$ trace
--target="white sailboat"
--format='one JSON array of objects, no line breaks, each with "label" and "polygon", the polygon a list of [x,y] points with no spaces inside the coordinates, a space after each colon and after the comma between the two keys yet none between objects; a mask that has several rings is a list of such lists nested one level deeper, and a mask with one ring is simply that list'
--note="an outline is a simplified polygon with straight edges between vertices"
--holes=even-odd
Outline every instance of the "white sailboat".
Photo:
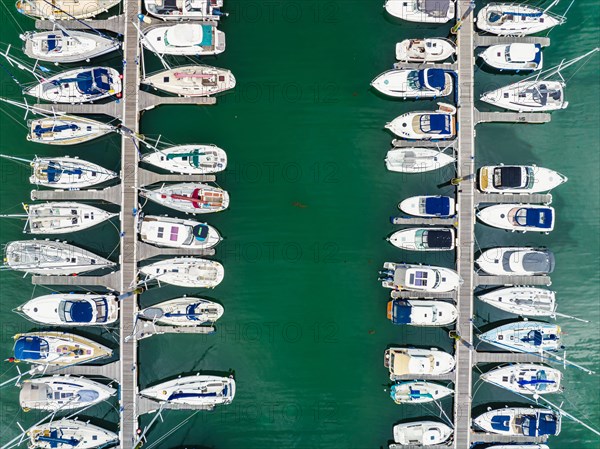
[{"label": "white sailboat", "polygon": [[456,45],[451,41],[444,38],[425,38],[423,39],[406,39],[396,44],[395,52],[397,61],[418,63],[435,62],[441,62],[451,57],[456,51]]},{"label": "white sailboat", "polygon": [[166,185],[150,190],[140,190],[140,195],[163,206],[176,210],[192,214],[202,214],[222,211],[228,208],[229,204],[229,195],[227,191],[201,183],[180,183],[178,184]]},{"label": "white sailboat", "polygon": [[479,55],[488,65],[501,71],[505,70],[514,71],[529,70],[534,71],[541,70],[543,66],[543,61],[542,48],[540,44],[526,43],[514,43],[508,44],[493,45],[487,48]]},{"label": "white sailboat", "polygon": [[407,198],[398,204],[398,208],[403,212],[410,215],[420,217],[450,217],[455,215],[456,211],[454,198],[451,197],[435,195],[436,196],[427,195],[423,196],[416,196]]},{"label": "white sailboat", "polygon": [[[79,159],[75,157],[65,157],[47,158],[37,157],[30,161],[25,159],[10,157],[9,158],[29,162],[32,168],[32,175],[29,179],[31,184],[41,186],[59,189],[80,189],[89,187],[113,180],[118,177],[117,173],[106,169],[96,164]],[[3,158],[8,156],[0,155]]]},{"label": "white sailboat", "polygon": [[401,377],[409,375],[413,375],[417,377],[421,375],[440,375],[448,373],[454,370],[456,362],[453,356],[436,348],[425,349],[406,347],[393,347],[386,350],[384,356],[384,365],[389,371],[391,380],[396,380]]},{"label": "white sailboat", "polygon": [[24,42],[24,53],[31,58],[42,61],[62,63],[70,63],[88,61],[92,58],[100,56],[118,50],[121,45],[119,41],[100,34],[96,34],[80,31],[59,29],[59,30],[35,32],[27,32],[19,36]]},{"label": "white sailboat", "polygon": [[458,317],[458,310],[454,305],[447,302],[434,300],[414,300],[416,299],[404,300],[397,299],[388,302],[387,309],[387,317],[394,325],[404,325],[430,327],[439,327],[448,325],[454,323]]},{"label": "white sailboat", "polygon": [[38,19],[63,20],[70,20],[91,18],[119,4],[121,0],[79,0],[75,1],[69,0],[54,0],[51,2],[44,0],[20,0],[16,2],[16,7],[19,12],[27,16]]},{"label": "white sailboat", "polygon": [[534,34],[564,23],[566,18],[550,12],[550,8],[557,4],[559,0],[554,0],[549,6],[544,9],[522,3],[490,3],[484,6],[479,12],[475,21],[478,28],[483,31],[502,36],[521,36]]},{"label": "white sailboat", "polygon": [[557,306],[554,291],[541,288],[524,286],[517,286],[513,287],[503,287],[477,296],[480,300],[501,310],[518,315],[529,316],[541,316],[550,317],[555,316]]},{"label": "white sailboat", "polygon": [[421,148],[416,147],[412,148],[395,148],[389,150],[385,159],[386,167],[389,171],[405,173],[423,173],[439,169],[455,162],[456,160],[453,156],[446,154],[439,150],[430,148]]},{"label": "white sailboat", "polygon": [[143,319],[169,326],[196,326],[215,323],[223,314],[224,310],[222,305],[203,298],[189,297],[181,297],[170,300],[145,308],[139,312],[139,316]]},{"label": "white sailboat", "polygon": [[48,423],[36,425],[26,431],[29,438],[29,447],[43,449],[67,448],[74,449],[93,449],[106,447],[119,442],[119,436],[115,433],[89,423],[71,419],[61,419]]},{"label": "white sailboat", "polygon": [[53,326],[75,326],[80,327],[111,324],[117,320],[119,315],[119,304],[117,298],[111,294],[106,295],[66,293],[56,293],[40,296],[32,299],[15,309],[29,320],[36,323]]},{"label": "white sailboat", "polygon": [[141,161],[170,172],[184,174],[204,174],[217,173],[223,171],[227,166],[227,155],[224,150],[214,145],[179,145],[162,149],[143,155]]},{"label": "white sailboat", "polygon": [[453,433],[453,429],[446,424],[436,421],[425,420],[421,421],[414,421],[395,425],[393,429],[394,441],[397,444],[411,446],[428,446],[441,445],[449,440]]},{"label": "white sailboat", "polygon": [[385,127],[398,136],[404,139],[426,140],[437,139],[450,139],[456,137],[456,108],[450,104],[438,103],[439,107],[437,111],[419,111],[406,113],[399,116],[392,121],[386,124]]},{"label": "white sailboat", "polygon": [[31,410],[41,410],[51,412],[74,410],[102,403],[116,394],[117,390],[111,387],[84,377],[79,377],[68,375],[56,375],[29,379],[22,381],[19,397],[19,402],[22,409],[26,411]]},{"label": "white sailboat", "polygon": [[142,44],[152,51],[160,54],[171,55],[199,56],[216,55],[224,52],[226,45],[225,33],[217,29],[216,24],[205,23],[180,23],[175,25],[170,24],[154,26],[147,29],[144,34],[141,40]]},{"label": "white sailboat", "polygon": [[205,249],[214,247],[223,239],[215,228],[207,224],[192,220],[173,218],[165,216],[156,216],[146,215],[139,223],[139,230],[141,241],[160,247],[181,248],[192,248]]},{"label": "white sailboat", "polygon": [[479,189],[485,193],[536,193],[547,192],[564,183],[569,179],[561,174],[553,170],[533,165],[502,165],[484,166],[479,169]]},{"label": "white sailboat", "polygon": [[538,249],[525,247],[500,247],[488,249],[482,252],[480,256],[475,261],[479,268],[488,274],[492,275],[501,276],[505,275],[512,276],[522,276],[545,275],[552,273],[555,267],[555,260],[554,253],[548,250],[542,248]]},{"label": "white sailboat", "polygon": [[389,70],[381,74],[371,82],[371,86],[383,94],[392,97],[405,99],[410,98],[420,99],[421,98],[435,98],[450,95],[453,88],[453,80],[457,73],[448,70],[436,68],[427,68],[425,69],[395,69]]},{"label": "white sailboat", "polygon": [[145,281],[154,280],[168,284],[184,287],[197,288],[213,288],[222,282],[224,275],[224,267],[218,262],[205,259],[190,257],[174,258],[164,260],[147,265],[141,268],[140,272],[146,276]]},{"label": "white sailboat", "polygon": [[514,436],[541,437],[555,435],[559,435],[561,428],[561,415],[549,409],[528,407],[507,407],[502,409],[490,410],[473,419],[473,425],[477,428],[489,433]]},{"label": "white sailboat", "polygon": [[561,342],[562,331],[560,326],[551,323],[530,321],[519,321],[502,325],[483,333],[477,336],[480,340],[492,345],[514,352],[543,353],[549,351],[557,351],[563,348]]},{"label": "white sailboat", "polygon": [[27,240],[23,241],[14,241],[7,244],[5,248],[5,259],[4,264],[11,269],[28,273],[44,275],[73,275],[106,268],[113,268],[116,264],[81,248],[63,242],[44,240]]},{"label": "white sailboat", "polygon": [[140,392],[141,395],[157,401],[171,403],[207,406],[212,407],[229,404],[233,401],[236,391],[236,385],[235,380],[231,377],[226,377],[197,374],[199,375],[180,377],[173,380],[161,383],[155,386],[144,389]]},{"label": "white sailboat", "polygon": [[410,22],[429,23],[445,23],[451,20],[455,17],[455,0],[386,0],[384,7],[389,14],[396,17]]},{"label": "white sailboat", "polygon": [[453,390],[443,385],[434,382],[422,381],[410,381],[395,384],[392,386],[390,396],[398,404],[422,404],[437,401],[453,394]]},{"label": "white sailboat", "polygon": [[555,215],[555,211],[553,207],[528,204],[498,204],[480,209],[477,213],[476,216],[480,221],[490,226],[501,229],[520,232],[540,232],[549,233],[554,229]]},{"label": "white sailboat", "polygon": [[173,20],[181,21],[186,20],[219,20],[221,16],[225,14],[219,9],[223,7],[223,0],[144,0],[144,5],[147,11],[152,15],[166,21]]},{"label": "white sailboat", "polygon": [[501,366],[483,374],[479,377],[484,381],[519,394],[530,395],[537,395],[561,392],[562,371],[542,364],[524,363],[517,363],[517,364],[506,366]]},{"label": "white sailboat", "polygon": [[449,292],[457,289],[461,282],[461,278],[457,272],[448,268],[436,266],[429,266],[425,265],[385,262],[383,266],[383,270],[379,272],[381,281],[383,287],[398,290],[402,290],[424,292]]},{"label": "white sailboat", "polygon": [[140,81],[144,84],[167,93],[187,97],[204,97],[214,95],[234,88],[236,84],[236,80],[230,70],[202,65],[190,65],[170,68],[145,77]]},{"label": "white sailboat", "polygon": [[387,240],[393,245],[401,249],[412,251],[447,251],[455,249],[455,232],[453,228],[431,227],[422,227],[418,228],[410,228],[394,232]]}]

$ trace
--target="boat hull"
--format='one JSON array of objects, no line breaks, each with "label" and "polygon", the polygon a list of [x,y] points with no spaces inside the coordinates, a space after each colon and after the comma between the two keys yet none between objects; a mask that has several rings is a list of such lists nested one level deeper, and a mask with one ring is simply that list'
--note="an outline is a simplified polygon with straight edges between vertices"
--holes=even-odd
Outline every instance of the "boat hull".
[{"label": "boat hull", "polygon": [[84,230],[98,225],[119,215],[115,213],[110,213],[101,209],[81,203],[57,202],[49,202],[47,203],[27,205],[28,217],[28,232],[32,234],[63,234]]},{"label": "boat hull", "polygon": [[163,325],[180,327],[206,325],[214,323],[223,315],[224,311],[223,306],[214,302],[202,298],[188,297],[182,297],[160,303],[140,311],[140,317]]},{"label": "boat hull", "polygon": [[[552,231],[554,227],[555,210],[551,207],[525,204],[499,204],[483,208],[477,212],[476,217],[483,223],[489,226],[510,231],[527,232],[543,232],[548,233]],[[527,216],[531,210],[534,220],[530,220]]]},{"label": "boat hull", "polygon": [[161,169],[169,171],[173,173],[188,174],[192,175],[197,174],[204,174],[217,173],[226,169],[227,165],[227,155],[224,150],[214,145],[180,145],[147,154],[142,157],[141,161],[152,165]]},{"label": "boat hull", "polygon": [[[81,31],[69,30],[67,37],[63,33],[54,31],[40,32],[29,32],[22,36],[24,43],[24,53],[29,57],[38,60],[50,62],[69,63],[87,61],[92,58],[104,55],[119,49],[121,45],[118,40],[109,39],[105,37]],[[54,43],[52,49],[49,41]]]},{"label": "boat hull", "polygon": [[161,91],[175,95],[186,97],[205,97],[221,93],[234,88],[236,84],[236,80],[232,73],[228,70],[207,66],[184,66],[163,71],[149,76],[142,81],[142,83]]},{"label": "boat hull", "polygon": [[548,13],[544,13],[542,9],[529,6],[524,4],[506,3],[492,3],[483,7],[479,12],[476,19],[477,28],[483,31],[502,36],[513,35],[521,36],[526,35],[535,34],[561,24],[562,20]]},{"label": "boat hull", "polygon": [[213,288],[222,282],[224,275],[224,268],[219,262],[209,260],[189,257],[191,258],[181,258],[169,259],[161,261],[145,266],[140,269],[141,273],[147,276],[149,280],[154,279],[160,282],[183,287],[196,288]]},{"label": "boat hull", "polygon": [[[114,295],[77,294],[73,293],[63,294],[58,293],[36,297],[16,309],[29,320],[39,324],[61,326],[85,326],[104,325],[113,323],[118,319],[119,311],[119,303]],[[74,322],[73,319],[80,319]]]},{"label": "boat hull", "polygon": [[388,152],[385,160],[386,164],[386,168],[390,171],[404,173],[422,173],[436,170],[446,166],[455,162],[455,158],[437,150],[426,148],[394,148]]},{"label": "boat hull", "polygon": [[[533,166],[501,166],[485,166],[480,168],[478,186],[481,191],[485,193],[540,193],[549,191],[568,181],[565,176],[553,170],[541,167]],[[510,178],[519,177],[518,181],[511,180],[507,183],[502,181],[505,176]]]},{"label": "boat hull", "polygon": [[[66,419],[61,419],[51,423],[43,424],[31,428],[27,431],[30,441],[30,448],[49,449],[53,449],[59,447],[73,447],[77,449],[92,449],[105,447],[119,441],[118,435],[114,433],[102,428],[83,421]],[[74,441],[66,444],[60,443],[58,447],[54,435],[60,435],[60,440]],[[73,442],[77,442],[74,447]]]},{"label": "boat hull", "polygon": [[387,0],[384,6],[387,12],[393,16],[410,22],[425,23],[446,23],[454,18],[455,14],[455,5],[454,1],[437,1],[439,7],[434,9],[426,8],[418,9],[413,6],[418,2],[408,2],[401,0]]},{"label": "boat hull", "polygon": [[499,367],[494,369],[481,375],[480,378],[484,381],[519,394],[531,395],[557,393],[561,391],[562,374],[559,370],[540,364],[516,364],[511,366]]},{"label": "boat hull", "polygon": [[43,0],[28,0],[26,1],[17,1],[16,6],[18,11],[32,18],[46,19],[51,18],[58,20],[69,20],[90,18],[102,13],[119,4],[121,0],[80,0],[76,1],[62,0],[55,0],[50,4]]},{"label": "boat hull", "polygon": [[160,402],[201,406],[214,407],[218,405],[225,405],[231,403],[235,397],[236,387],[234,379],[230,377],[226,377],[203,375],[182,377],[145,389],[140,392],[141,395]]},{"label": "boat hull", "polygon": [[393,400],[398,404],[422,404],[436,401],[453,394],[453,390],[445,386],[433,382],[419,381],[412,381],[410,382],[404,382],[393,385],[390,394]]}]

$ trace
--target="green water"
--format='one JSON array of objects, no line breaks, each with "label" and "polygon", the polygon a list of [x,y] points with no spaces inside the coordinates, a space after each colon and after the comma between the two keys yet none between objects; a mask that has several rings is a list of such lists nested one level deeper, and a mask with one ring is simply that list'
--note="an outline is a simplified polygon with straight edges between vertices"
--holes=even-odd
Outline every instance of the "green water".
[{"label": "green water", "polygon": [[[436,407],[397,406],[388,398],[388,380],[382,361],[384,348],[394,343],[452,348],[445,329],[405,329],[391,325],[384,314],[387,294],[377,283],[377,272],[384,261],[425,262],[453,267],[453,254],[420,255],[398,251],[384,240],[394,229],[387,217],[398,213],[396,203],[407,195],[453,192],[435,187],[453,176],[451,167],[426,175],[406,176],[387,172],[383,162],[391,137],[382,126],[399,114],[414,109],[433,109],[435,102],[401,102],[382,98],[369,90],[369,81],[394,63],[394,43],[408,37],[445,36],[450,28],[399,23],[386,16],[379,1],[227,1],[226,9],[232,14],[221,25],[227,36],[227,52],[206,62],[232,69],[239,83],[235,92],[220,97],[216,107],[162,107],[143,114],[141,132],[177,143],[214,142],[228,151],[230,166],[217,182],[231,193],[231,209],[207,218],[225,237],[215,256],[226,268],[225,281],[213,291],[188,291],[172,288],[152,289],[141,297],[143,307],[183,293],[202,295],[223,303],[226,311],[214,336],[157,336],[140,342],[139,369],[141,387],[184,373],[235,370],[238,389],[234,402],[211,413],[200,413],[154,448],[166,449],[181,446],[254,449],[281,448],[364,449],[382,447],[391,439],[393,423],[411,418],[440,415]],[[558,215],[556,230],[548,236],[510,234],[477,225],[477,241],[482,248],[503,244],[546,245],[557,253],[557,268],[552,278],[562,313],[586,317],[592,324],[559,319],[567,334],[568,357],[598,372],[600,227],[598,57],[584,66],[568,84],[569,110],[554,113],[550,125],[480,125],[477,129],[477,163],[533,163],[559,170],[570,179],[553,194]],[[24,156],[74,154],[115,169],[119,163],[119,139],[111,138],[65,150],[26,143],[24,127],[2,114],[0,140],[2,152]],[[547,66],[598,45],[598,7],[592,0],[578,1],[570,11],[568,24],[551,32],[552,46],[543,52]],[[0,355],[10,355],[13,333],[34,328],[10,310],[46,289],[33,289],[18,273],[2,272]],[[565,393],[553,399],[571,412],[596,426],[600,420],[598,378],[570,368],[565,370]],[[3,187],[0,203],[2,213],[15,212],[28,197],[27,169],[0,160]],[[0,389],[2,442],[17,434],[16,420],[27,428],[37,417],[19,412],[17,388]],[[108,255],[119,241],[115,228],[108,224],[87,233],[69,236],[69,240]],[[551,439],[551,448],[598,448],[600,442],[590,431],[566,421],[561,436]],[[478,383],[473,405],[523,402],[517,397]],[[149,431],[147,448],[191,413],[170,412]],[[518,77],[491,74],[477,68],[477,93],[492,83],[507,84]],[[0,224],[3,243],[22,237],[20,224],[3,219]],[[509,318],[476,302],[477,324]],[[116,422],[119,416],[108,404],[89,412],[101,422]],[[17,43],[18,27],[7,18],[2,40]],[[0,75],[4,94],[18,99],[16,88],[5,74]],[[15,374],[15,367],[5,363],[3,380]],[[445,399],[441,408],[451,415],[452,399]],[[22,112],[2,107],[20,122]],[[168,212],[148,203],[148,213]],[[110,343],[109,333],[97,331],[96,336]]]}]

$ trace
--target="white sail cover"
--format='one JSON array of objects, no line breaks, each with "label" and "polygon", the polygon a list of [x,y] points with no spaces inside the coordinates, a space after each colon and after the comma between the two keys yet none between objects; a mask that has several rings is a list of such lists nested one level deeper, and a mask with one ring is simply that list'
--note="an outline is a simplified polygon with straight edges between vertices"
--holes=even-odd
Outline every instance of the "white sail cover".
[{"label": "white sail cover", "polygon": [[201,25],[191,24],[179,24],[169,28],[166,33],[166,38],[170,46],[186,47],[200,44],[203,39],[203,28]]}]

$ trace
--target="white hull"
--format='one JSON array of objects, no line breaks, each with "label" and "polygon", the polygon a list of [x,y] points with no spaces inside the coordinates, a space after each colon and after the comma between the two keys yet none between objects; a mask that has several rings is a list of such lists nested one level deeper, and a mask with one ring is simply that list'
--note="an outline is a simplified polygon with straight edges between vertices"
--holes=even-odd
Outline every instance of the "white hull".
[{"label": "white hull", "polygon": [[142,310],[139,314],[141,318],[169,326],[196,326],[215,323],[224,314],[224,309],[222,305],[216,303],[202,298],[188,297],[182,297],[160,303]]},{"label": "white hull", "polygon": [[419,63],[430,62],[440,62],[445,60],[455,54],[456,50],[454,43],[446,39],[440,38],[427,38],[425,39],[410,39],[404,40],[396,44],[396,58],[398,61]]},{"label": "white hull", "polygon": [[457,320],[458,312],[455,306],[447,302],[431,300],[393,300],[388,302],[387,311],[388,318],[393,324],[400,325],[404,325],[430,327],[439,327],[448,325],[453,323]]},{"label": "white hull", "polygon": [[[453,86],[453,78],[451,74],[446,72],[443,75],[444,83],[438,86],[427,82],[427,75],[432,69],[417,70],[409,69],[392,69],[381,74],[371,82],[371,86],[381,93],[388,96],[398,98],[413,98],[417,99],[422,98],[434,98],[446,96],[452,92]],[[440,70],[441,74],[441,69],[433,69],[436,71]],[[419,79],[423,79],[422,85]]]},{"label": "white hull", "polygon": [[439,169],[455,162],[455,158],[439,151],[439,150],[427,148],[394,148],[388,152],[385,160],[387,169],[394,172],[409,173],[423,173]]},{"label": "white hull", "polygon": [[222,282],[224,275],[224,268],[219,262],[198,258],[189,257],[187,258],[174,258],[161,261],[143,267],[139,270],[150,279],[155,279],[159,282],[183,287],[198,288],[213,288]]},{"label": "white hull", "polygon": [[21,36],[24,41],[24,53],[29,57],[38,60],[50,62],[67,63],[82,62],[111,52],[120,48],[120,41],[109,39],[105,37],[90,33],[72,30],[70,30],[67,35],[60,31],[28,32]]},{"label": "white hull", "polygon": [[150,50],[159,54],[169,55],[200,56],[216,55],[224,52],[226,46],[225,33],[217,29],[216,25],[196,23],[183,23],[171,25],[162,25],[148,29],[142,40],[142,44]]},{"label": "white hull", "polygon": [[[90,449],[101,448],[119,441],[118,435],[107,430],[83,421],[67,419],[61,419],[50,423],[35,426],[27,430],[27,435],[29,436],[30,448],[49,449],[55,448]],[[71,443],[57,445],[56,443],[47,439],[58,438],[65,440],[72,440],[78,443],[74,445]]]},{"label": "white hull", "polygon": [[480,340],[497,347],[514,352],[521,352],[540,353],[544,351],[557,351],[561,349],[561,328],[557,325],[543,322],[525,321],[520,321],[499,326],[484,333],[478,336]]},{"label": "white hull", "polygon": [[227,155],[224,150],[214,145],[179,145],[150,153],[143,156],[141,161],[170,172],[184,174],[204,174],[217,173],[223,171],[227,166]]},{"label": "white hull", "polygon": [[[473,420],[474,426],[486,432],[496,434],[514,436],[524,435],[532,437],[536,437],[544,435],[559,435],[561,428],[561,415],[555,413],[548,409],[528,407],[508,407],[501,409],[491,410],[479,416]],[[552,432],[539,432],[538,427],[540,420],[545,423],[549,421]]]},{"label": "white hull", "polygon": [[50,4],[43,0],[21,0],[16,3],[17,9],[22,13],[33,18],[47,19],[52,18],[58,20],[67,20],[91,18],[119,4],[121,0],[79,0],[75,2],[68,0],[55,0]]},{"label": "white hull", "polygon": [[59,234],[70,233],[83,230],[88,229],[119,215],[115,213],[110,213],[101,209],[81,203],[59,202],[49,202],[47,203],[27,205],[28,219],[28,231],[32,234]]},{"label": "white hull", "polygon": [[480,300],[501,310],[518,315],[551,317],[555,315],[556,309],[556,305],[555,292],[546,289],[533,287],[507,287],[494,290],[488,293],[477,296]]},{"label": "white hull", "polygon": [[109,67],[91,67],[89,68],[80,68],[60,73],[45,80],[31,88],[26,90],[25,93],[45,101],[56,103],[66,103],[70,104],[90,102],[121,95],[122,85],[120,75],[118,71]]},{"label": "white hull", "polygon": [[548,13],[544,13],[542,9],[523,4],[509,3],[490,3],[481,9],[478,14],[476,20],[477,29],[498,35],[503,35],[520,36],[534,34],[551,28],[564,22],[564,21]]},{"label": "white hull", "polygon": [[112,354],[112,350],[92,340],[73,334],[61,332],[32,332],[28,333],[15,335],[14,355],[16,360],[32,364],[62,366],[69,366],[77,364],[87,363],[101,358],[110,357]]},{"label": "white hull", "polygon": [[424,111],[410,112],[399,116],[384,126],[397,136],[404,139],[425,140],[430,140],[434,139],[438,140],[450,139],[456,137],[456,120],[455,118],[456,108],[450,105],[439,103],[440,107],[438,111]]},{"label": "white hull", "polygon": [[405,382],[393,385],[391,391],[392,399],[399,404],[422,404],[437,401],[454,393],[453,390],[437,383],[424,381],[413,381],[411,382]]},{"label": "white hull", "polygon": [[41,186],[60,189],[81,189],[97,185],[117,178],[117,173],[106,169],[96,164],[81,160],[77,158],[65,157],[59,157],[55,158],[37,158],[33,160],[31,164],[33,173],[29,180],[31,184]]},{"label": "white hull", "polygon": [[206,406],[212,406],[223,405],[231,403],[235,396],[236,386],[234,378],[226,377],[203,375],[192,376],[182,377],[142,390],[140,394],[160,402]]},{"label": "white hull", "polygon": [[477,212],[476,216],[483,223],[496,228],[513,231],[524,232],[542,232],[549,233],[554,229],[555,211],[552,207],[527,204],[523,205],[517,204],[498,204],[483,208]]},{"label": "white hull", "polygon": [[396,380],[402,376],[413,375],[417,377],[421,375],[440,375],[448,373],[454,370],[456,361],[452,355],[434,348],[430,349],[410,348],[391,348],[385,351],[384,362],[385,367],[390,371],[390,380]]},{"label": "white hull", "polygon": [[214,247],[222,240],[220,235],[216,229],[208,224],[195,221],[168,217],[164,216],[149,216],[145,216],[140,224],[140,236],[142,241],[159,247],[172,248],[191,248],[206,249]]},{"label": "white hull", "polygon": [[568,106],[568,102],[564,99],[564,91],[565,83],[561,81],[549,81],[542,80],[538,81],[526,81],[515,83],[505,87],[492,91],[487,92],[482,95],[481,100],[492,105],[509,110],[520,112],[544,112],[564,109]]},{"label": "white hull", "polygon": [[179,183],[181,184],[165,185],[153,190],[144,190],[140,191],[140,195],[163,206],[182,212],[193,214],[202,214],[222,211],[228,208],[229,204],[229,194],[224,190],[204,184],[198,183]]},{"label": "white hull", "polygon": [[142,83],[162,91],[172,94],[187,97],[204,97],[214,95],[234,88],[236,84],[235,76],[228,70],[207,66],[194,65],[190,66],[183,66],[172,69],[165,70],[142,79]]},{"label": "white hull", "polygon": [[455,271],[444,267],[413,264],[406,264],[389,262],[385,262],[383,266],[383,271],[380,272],[383,287],[398,290],[439,293],[449,292],[457,289],[461,282],[459,274]]},{"label": "white hull", "polygon": [[443,444],[453,435],[453,429],[447,425],[443,423],[432,421],[415,421],[396,425],[393,427],[394,442],[401,445],[420,446],[427,446]]},{"label": "white hull", "polygon": [[144,0],[145,9],[152,15],[166,21],[203,20],[219,20],[221,16],[220,8],[223,7],[223,0],[193,0],[189,2],[180,0],[176,1],[162,0]]},{"label": "white hull", "polygon": [[28,121],[29,132],[26,140],[36,143],[54,145],[73,145],[90,141],[115,131],[115,128],[111,125],[81,117],[66,115],[61,116],[37,119]]},{"label": "white hull", "polygon": [[113,388],[83,377],[73,377],[69,375],[55,375],[47,377],[27,379],[22,382],[19,399],[21,408],[25,410],[41,410],[50,412],[74,410],[98,404],[107,400],[118,391]]},{"label": "white hull", "polygon": [[73,293],[63,294],[58,293],[36,297],[16,309],[31,321],[41,324],[53,326],[83,326],[104,325],[113,323],[118,319],[119,311],[119,303],[114,295],[77,294]]},{"label": "white hull", "polygon": [[481,375],[480,378],[489,383],[519,394],[530,395],[556,393],[561,391],[562,372],[557,369],[539,364],[524,364],[520,363],[504,367],[499,367]]},{"label": "white hull", "polygon": [[489,249],[483,252],[475,262],[482,270],[491,275],[513,275],[517,276],[540,275],[550,274],[554,269],[555,262],[554,258],[554,254],[546,250],[521,247],[500,247]]},{"label": "white hull", "polygon": [[24,241],[14,241],[7,244],[5,250],[5,264],[13,270],[42,275],[68,275],[79,274],[91,271],[114,267],[116,264],[81,248],[63,242],[43,240],[26,240]]},{"label": "white hull", "polygon": [[[400,249],[411,251],[446,251],[453,250],[455,246],[455,231],[451,228],[411,228],[398,231],[392,234],[388,239],[390,243]],[[444,237],[442,244],[438,244],[430,240],[431,235],[435,237]],[[446,243],[446,237],[448,242]]]},{"label": "white hull", "polygon": [[528,71],[534,71],[541,70],[543,66],[543,59],[541,45],[539,44],[516,43],[505,45],[494,45],[489,47],[480,54],[480,57],[490,66],[499,70],[519,71],[523,70]]},{"label": "white hull", "polygon": [[[485,193],[540,193],[549,191],[569,180],[565,176],[553,170],[535,166],[501,166],[483,166],[479,171],[479,189]],[[509,178],[508,181],[504,178]]]},{"label": "white hull", "polygon": [[449,197],[435,196],[428,195],[430,196],[418,196],[410,197],[402,201],[398,206],[401,211],[412,216],[423,217],[446,217],[455,215],[456,211],[455,202],[454,198]]},{"label": "white hull", "polygon": [[442,0],[414,0],[410,1],[402,0],[386,0],[384,7],[390,15],[410,22],[427,23],[446,23],[455,17],[455,3],[451,0],[446,1]]}]

